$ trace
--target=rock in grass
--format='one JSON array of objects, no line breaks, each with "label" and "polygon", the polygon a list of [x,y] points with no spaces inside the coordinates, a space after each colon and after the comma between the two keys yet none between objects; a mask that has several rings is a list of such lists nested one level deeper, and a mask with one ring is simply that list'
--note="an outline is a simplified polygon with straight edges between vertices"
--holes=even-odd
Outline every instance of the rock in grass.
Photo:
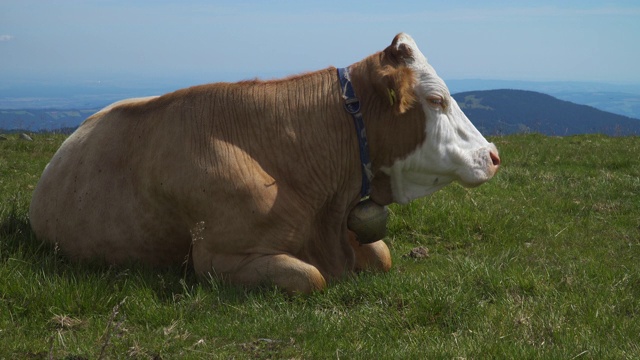
[{"label": "rock in grass", "polygon": [[405,255],[409,257],[418,259],[427,258],[430,256],[428,248],[421,246],[419,247],[413,248],[409,253]]},{"label": "rock in grass", "polygon": [[25,133],[21,133],[19,138],[22,140],[29,141],[33,141],[33,140],[29,135]]}]

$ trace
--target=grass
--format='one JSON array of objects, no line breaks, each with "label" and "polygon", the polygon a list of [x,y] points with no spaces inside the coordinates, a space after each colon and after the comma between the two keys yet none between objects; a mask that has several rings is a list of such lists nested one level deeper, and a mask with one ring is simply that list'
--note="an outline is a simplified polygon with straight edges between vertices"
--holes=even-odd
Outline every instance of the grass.
[{"label": "grass", "polygon": [[[472,190],[453,185],[432,196],[404,206],[392,206],[387,240],[394,257],[394,266],[388,275],[364,274],[334,283],[325,291],[306,296],[289,297],[270,287],[248,290],[185,274],[179,269],[156,270],[137,266],[121,267],[76,265],[36,240],[30,230],[27,215],[30,195],[44,166],[65,137],[58,135],[36,135],[33,142],[22,142],[13,137],[0,143],[0,359],[108,359],[112,358],[159,359],[269,359],[273,358],[312,359],[485,358],[534,359],[640,359],[640,138],[591,135],[571,137],[548,137],[534,134],[493,138],[505,163],[499,175],[489,183]],[[422,247],[427,256],[416,258],[407,255],[416,247]]]}]

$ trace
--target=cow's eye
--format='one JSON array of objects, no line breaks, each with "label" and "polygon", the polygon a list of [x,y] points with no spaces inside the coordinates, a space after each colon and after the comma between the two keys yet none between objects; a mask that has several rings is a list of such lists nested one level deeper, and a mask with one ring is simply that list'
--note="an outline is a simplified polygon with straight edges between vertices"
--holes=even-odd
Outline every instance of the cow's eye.
[{"label": "cow's eye", "polygon": [[443,103],[443,99],[440,97],[429,97],[427,99],[429,103],[430,104],[437,107],[442,107],[444,102]]}]

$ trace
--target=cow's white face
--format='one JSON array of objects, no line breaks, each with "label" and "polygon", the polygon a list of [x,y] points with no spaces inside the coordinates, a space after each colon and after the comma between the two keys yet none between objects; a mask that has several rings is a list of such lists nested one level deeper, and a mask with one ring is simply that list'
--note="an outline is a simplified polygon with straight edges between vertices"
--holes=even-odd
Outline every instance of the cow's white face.
[{"label": "cow's white face", "polygon": [[451,96],[444,82],[437,74],[420,51],[412,38],[405,34],[400,34],[397,45],[403,44],[409,47],[413,55],[406,64],[415,72],[416,80],[414,91],[426,117],[426,140],[405,158],[396,160],[391,166],[382,169],[390,178],[394,201],[403,204],[420,197],[429,195],[455,180],[468,187],[477,186],[492,178],[498,169],[500,162],[497,147],[485,139],[465,115]]}]

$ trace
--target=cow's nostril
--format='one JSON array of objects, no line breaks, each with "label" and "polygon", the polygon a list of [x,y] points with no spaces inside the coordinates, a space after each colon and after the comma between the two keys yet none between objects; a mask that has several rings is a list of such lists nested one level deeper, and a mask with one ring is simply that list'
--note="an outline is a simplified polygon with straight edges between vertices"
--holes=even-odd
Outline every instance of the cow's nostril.
[{"label": "cow's nostril", "polygon": [[494,152],[490,151],[490,157],[494,166],[499,166],[501,162],[500,157],[496,154]]}]

